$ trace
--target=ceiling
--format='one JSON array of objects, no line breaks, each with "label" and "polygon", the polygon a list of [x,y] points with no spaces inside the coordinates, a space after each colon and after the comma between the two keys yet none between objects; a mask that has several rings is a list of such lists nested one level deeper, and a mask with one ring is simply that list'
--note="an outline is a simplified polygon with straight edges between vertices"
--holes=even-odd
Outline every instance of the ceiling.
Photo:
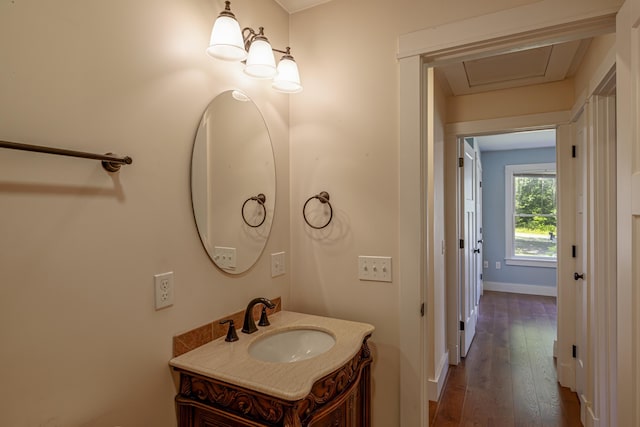
[{"label": "ceiling", "polygon": [[590,43],[590,39],[585,39],[561,43],[482,58],[469,60],[458,63],[438,67],[440,73],[445,77],[449,87],[451,95],[456,96],[509,88],[559,81],[574,75],[579,66]]},{"label": "ceiling", "polygon": [[332,0],[276,0],[285,10],[291,14],[306,9],[331,1]]},{"label": "ceiling", "polygon": [[555,129],[549,129],[547,130],[527,131],[475,137],[475,140],[481,152],[491,151],[521,149],[555,147],[556,141],[556,133]]}]

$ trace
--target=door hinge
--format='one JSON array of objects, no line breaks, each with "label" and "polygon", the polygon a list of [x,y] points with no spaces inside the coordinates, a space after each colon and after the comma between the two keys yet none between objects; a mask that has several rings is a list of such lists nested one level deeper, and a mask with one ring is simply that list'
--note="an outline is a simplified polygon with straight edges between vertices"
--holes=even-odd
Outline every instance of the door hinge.
[{"label": "door hinge", "polygon": [[464,247],[464,239],[460,239],[459,242],[459,247],[460,249],[464,249],[465,245]]},{"label": "door hinge", "polygon": [[460,321],[459,323],[460,331],[464,331],[465,330],[465,326],[463,321]]},{"label": "door hinge", "polygon": [[458,162],[458,166],[460,167],[464,167],[464,159],[463,157],[459,157]]},{"label": "door hinge", "polygon": [[479,182],[479,187],[482,188],[482,181]]},{"label": "door hinge", "polygon": [[577,358],[577,347],[576,345],[572,345],[572,356],[573,358]]},{"label": "door hinge", "polygon": [[420,314],[421,312],[421,317],[424,317],[425,313],[425,305],[424,301],[421,305]]},{"label": "door hinge", "polygon": [[577,257],[577,249],[576,245],[572,245],[572,257],[575,258]]},{"label": "door hinge", "polygon": [[576,158],[577,156],[577,149],[576,145],[572,145],[572,158]]},{"label": "door hinge", "polygon": [[481,272],[480,276],[480,280],[483,280],[483,275]]}]

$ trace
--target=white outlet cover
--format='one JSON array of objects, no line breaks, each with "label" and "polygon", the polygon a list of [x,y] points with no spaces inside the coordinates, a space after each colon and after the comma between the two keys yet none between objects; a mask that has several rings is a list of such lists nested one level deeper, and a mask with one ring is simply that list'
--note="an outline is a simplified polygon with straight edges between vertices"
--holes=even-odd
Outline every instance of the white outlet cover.
[{"label": "white outlet cover", "polygon": [[174,302],[174,277],[173,272],[164,273],[155,275],[154,276],[155,304],[155,309],[158,310],[167,307],[172,306]]}]

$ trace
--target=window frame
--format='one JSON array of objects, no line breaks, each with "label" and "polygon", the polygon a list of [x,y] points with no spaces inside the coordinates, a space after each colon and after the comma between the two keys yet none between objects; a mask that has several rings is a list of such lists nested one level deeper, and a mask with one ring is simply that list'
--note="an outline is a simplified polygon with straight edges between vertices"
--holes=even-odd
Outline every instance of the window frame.
[{"label": "window frame", "polygon": [[[534,163],[530,164],[514,164],[505,166],[505,265],[511,265],[537,267],[557,268],[557,253],[555,258],[542,259],[542,257],[522,256],[515,255],[515,203],[514,175],[525,173],[546,173],[553,172],[556,176],[556,189],[557,187],[557,178],[556,163]],[[558,216],[556,212],[556,221]]]}]

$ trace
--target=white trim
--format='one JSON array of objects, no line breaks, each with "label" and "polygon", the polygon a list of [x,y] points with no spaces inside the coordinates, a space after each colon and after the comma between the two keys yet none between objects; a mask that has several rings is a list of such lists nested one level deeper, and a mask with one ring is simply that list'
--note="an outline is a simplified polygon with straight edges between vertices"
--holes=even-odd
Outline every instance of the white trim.
[{"label": "white trim", "polygon": [[449,368],[449,353],[447,350],[443,355],[438,365],[437,374],[435,378],[430,378],[428,381],[428,397],[430,401],[438,402],[438,401],[446,380]]},{"label": "white trim", "polygon": [[571,116],[571,111],[560,111],[556,112],[517,116],[495,119],[451,123],[446,126],[446,131],[447,135],[453,135],[461,137],[468,136],[479,136],[485,134],[490,134],[530,130],[550,129],[560,124],[569,123]]},{"label": "white trim", "polygon": [[617,16],[616,48],[617,58],[616,64],[617,94],[617,199],[617,332],[617,403],[616,424],[620,426],[640,426],[640,393],[638,389],[640,382],[640,343],[638,339],[640,328],[640,317],[637,310],[640,305],[640,293],[637,285],[640,280],[637,264],[640,254],[638,244],[639,234],[637,213],[633,209],[633,200],[638,198],[637,188],[632,187],[632,177],[638,173],[637,154],[640,143],[640,128],[638,124],[640,95],[638,93],[638,80],[640,73],[640,61],[638,57],[638,21],[640,17],[640,0],[627,0]]},{"label": "white trim", "polygon": [[522,256],[517,256],[515,253],[514,230],[515,226],[514,221],[514,199],[515,195],[513,183],[513,178],[516,173],[553,172],[555,176],[557,170],[556,163],[536,163],[534,164],[510,164],[505,166],[505,218],[504,222],[505,226],[505,263],[509,265],[525,265],[537,267],[556,267],[547,264],[552,261],[555,265],[556,258],[545,259]]},{"label": "white trim", "polygon": [[574,142],[573,125],[565,124],[557,127],[556,136],[557,190],[558,216],[558,244],[557,249],[558,261],[556,274],[557,290],[558,323],[557,338],[558,344],[557,353],[558,381],[563,386],[575,390],[575,360],[572,356],[572,345],[576,343],[576,313],[576,292],[573,274],[576,270],[576,258],[572,258],[572,245],[575,244],[576,221],[575,172],[575,162],[572,156],[572,146]]},{"label": "white trim", "polygon": [[484,287],[485,291],[507,292],[510,293],[534,295],[547,296],[557,296],[557,287],[553,285],[548,286],[511,283],[495,282],[484,281]]},{"label": "white trim", "polygon": [[505,258],[505,265],[524,266],[528,267],[551,268],[557,268],[557,259],[550,260],[538,259],[511,258]]},{"label": "white trim", "polygon": [[[447,125],[445,131],[445,164],[457,164],[458,152],[458,137],[492,134],[519,130],[548,129],[567,124],[570,118],[570,111],[556,112],[526,115],[496,119],[452,123]],[[449,350],[449,363],[456,366],[460,361],[460,334],[458,325],[460,309],[459,304],[460,296],[459,281],[458,250],[448,250],[445,255],[447,278],[447,346]],[[458,167],[446,167],[445,172],[445,202],[446,216],[456,217],[459,207],[459,202],[457,192]],[[446,240],[457,243],[459,234],[458,221],[446,221]],[[565,322],[574,322],[573,305],[565,313]],[[556,165],[562,168],[560,161],[557,155]],[[559,302],[559,315],[561,315],[560,304]],[[564,232],[559,227],[559,233]]]},{"label": "white trim", "polygon": [[420,58],[413,57],[400,60],[399,77],[399,150],[398,154],[399,174],[399,214],[398,218],[399,244],[398,250],[399,258],[399,324],[400,396],[400,424],[408,426],[428,425],[428,417],[426,369],[425,344],[426,337],[425,318],[420,315],[420,307],[424,299],[424,273],[425,259],[424,246],[427,240],[424,234],[426,220],[423,208],[425,199],[423,174],[425,167],[422,163],[424,145],[422,131],[425,127],[423,97],[423,69]]},{"label": "white trim", "polygon": [[462,57],[466,59],[487,56],[503,52],[548,45],[556,42],[583,39],[615,31],[615,15],[619,7],[606,0],[582,0],[579,5],[574,2],[558,2],[554,0],[540,0],[535,3],[420,30],[400,36],[398,46],[398,59],[418,55],[424,55],[430,65],[454,62]]}]

